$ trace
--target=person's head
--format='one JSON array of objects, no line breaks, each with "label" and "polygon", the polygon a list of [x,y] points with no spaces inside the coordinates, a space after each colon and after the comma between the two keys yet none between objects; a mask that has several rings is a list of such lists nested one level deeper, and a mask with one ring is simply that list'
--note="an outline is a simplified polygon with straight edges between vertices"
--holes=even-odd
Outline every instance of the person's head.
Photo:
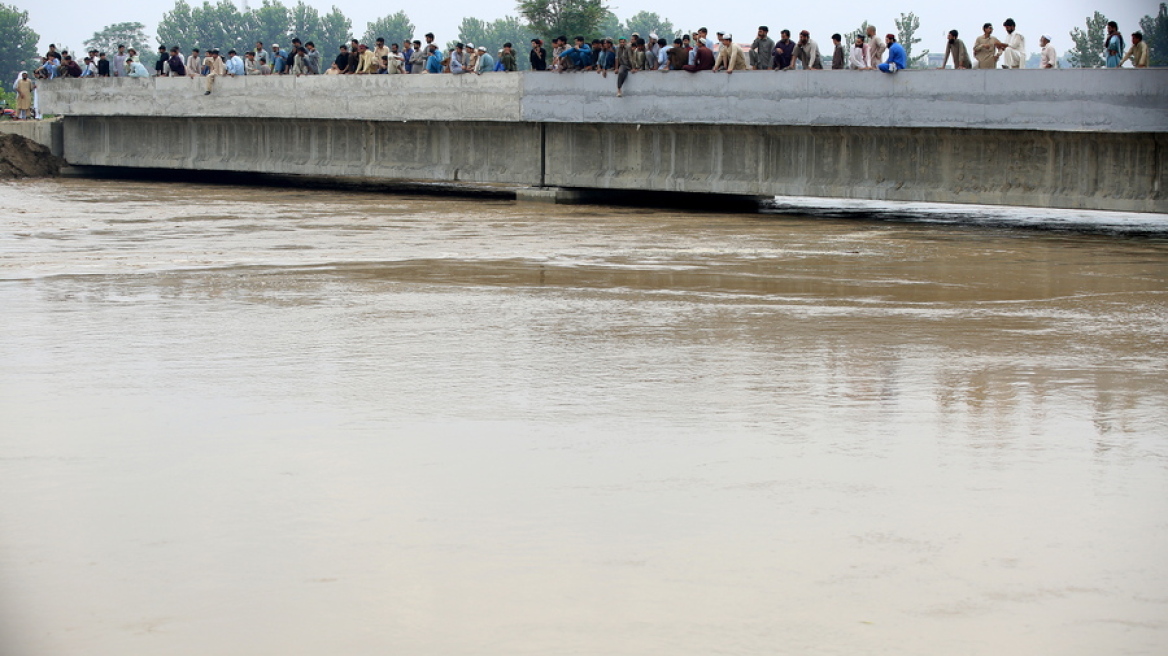
[{"label": "person's head", "polygon": [[574,40],[577,47],[582,46],[585,42],[585,38],[582,36],[576,36]]},{"label": "person's head", "polygon": [[506,52],[510,53],[512,51],[512,47],[513,47],[511,42],[505,42],[503,45],[503,51]]},{"label": "person's head", "polygon": [[377,47],[384,47],[385,45],[385,39],[382,37],[378,37],[375,42]]},{"label": "person's head", "polygon": [[886,45],[891,46],[897,40],[895,35],[890,33],[885,36]]},{"label": "person's head", "polygon": [[799,37],[799,44],[806,44],[809,40],[810,35],[808,30],[801,30]]},{"label": "person's head", "polygon": [[134,56],[136,57],[138,53],[137,53],[136,49],[132,48],[128,48],[128,52],[130,56]]},{"label": "person's head", "polygon": [[1131,34],[1133,44],[1137,44],[1143,41],[1143,33],[1138,31]]},{"label": "person's head", "polygon": [[21,78],[24,79],[28,79],[28,73],[26,72],[22,72],[21,74]]},{"label": "person's head", "polygon": [[262,50],[264,45],[261,41],[257,41],[255,44],[255,50],[257,51]]},{"label": "person's head", "polygon": [[1044,47],[1050,43],[1051,39],[1049,35],[1043,34],[1039,40],[1040,46]]},{"label": "person's head", "polygon": [[708,30],[704,27],[700,27],[697,31],[697,33],[700,37],[705,38],[708,34]]},{"label": "person's head", "polygon": [[1113,34],[1118,32],[1118,25],[1116,21],[1109,21],[1107,24],[1107,29],[1109,34]]},{"label": "person's head", "polygon": [[200,53],[200,49],[198,48],[192,48],[192,51],[191,51],[193,55],[199,55]]},{"label": "person's head", "polygon": [[56,45],[54,44],[50,44],[49,47],[49,51],[51,52],[55,52],[56,50]]},{"label": "person's head", "polygon": [[842,41],[842,37],[840,34],[836,33],[834,34],[833,34],[831,38],[833,42],[837,45],[840,45]]},{"label": "person's head", "polygon": [[463,52],[463,51],[465,47],[463,43],[456,43],[455,46],[455,50],[458,52]]},{"label": "person's head", "polygon": [[162,53],[166,52],[166,48],[164,45],[160,45],[158,48],[158,50],[161,54]]},{"label": "person's head", "polygon": [[538,48],[542,46],[542,42],[540,39],[536,38],[531,40],[531,46],[534,48]]},{"label": "person's head", "polygon": [[118,44],[117,47],[119,54],[124,53],[126,48],[126,46],[122,44]]},{"label": "person's head", "polygon": [[626,46],[628,42],[627,38],[621,37],[618,40],[618,45],[621,46]]},{"label": "person's head", "polygon": [[392,53],[398,53],[399,51],[399,46],[396,42],[392,44],[391,44],[390,48]]},{"label": "person's head", "polygon": [[857,47],[863,47],[865,41],[865,37],[858,33],[855,37],[854,45]]},{"label": "person's head", "polygon": [[315,46],[314,42],[310,41],[304,44],[305,48],[310,51],[315,50]]},{"label": "person's head", "polygon": [[420,48],[422,44],[420,40],[414,40],[412,43],[413,47],[416,49]]},{"label": "person's head", "polygon": [[65,55],[64,57],[64,61],[67,62],[72,62],[73,60],[73,58],[69,55]]},{"label": "person's head", "polygon": [[384,55],[381,58],[382,64],[387,66],[388,64],[389,57]]},{"label": "person's head", "polygon": [[291,45],[294,49],[302,46],[302,41],[298,38],[293,38],[291,41]]},{"label": "person's head", "polygon": [[228,55],[230,59],[230,57],[235,57],[238,53],[233,49],[232,49],[228,51]]},{"label": "person's head", "polygon": [[423,36],[428,44],[433,42],[435,37],[433,33],[427,33]]},{"label": "person's head", "polygon": [[132,57],[127,57],[125,61],[127,64],[131,64],[134,62],[134,58]]},{"label": "person's head", "polygon": [[685,35],[681,38],[684,44],[689,44],[691,41],[691,35]]},{"label": "person's head", "polygon": [[668,46],[668,44],[667,40],[663,38],[659,38],[657,41],[657,45],[661,48]]},{"label": "person's head", "polygon": [[277,44],[273,43],[271,47],[272,47],[273,54],[274,53],[278,53],[281,47]]},{"label": "person's head", "polygon": [[987,22],[983,26],[983,33],[988,37],[993,31],[993,25]]},{"label": "person's head", "polygon": [[870,39],[875,37],[877,33],[875,26],[869,25],[866,30],[867,37]]},{"label": "person's head", "polygon": [[783,40],[789,40],[790,36],[790,31],[786,29],[782,29],[780,33],[782,41]]},{"label": "person's head", "polygon": [[950,42],[952,42],[956,40],[958,36],[958,31],[954,29],[949,31],[946,39]]},{"label": "person's head", "polygon": [[488,51],[487,50],[485,46],[479,46],[477,50],[480,55],[484,54]]},{"label": "person's head", "polygon": [[179,53],[179,48],[177,46],[170,48],[170,54],[173,56],[177,56]]},{"label": "person's head", "polygon": [[759,26],[757,34],[759,38],[766,38],[769,33],[769,28],[766,26]]},{"label": "person's head", "polygon": [[675,38],[675,39],[673,43],[674,46],[682,46],[683,42],[681,38]]},{"label": "person's head", "polygon": [[100,52],[98,56],[100,60],[104,60],[107,58],[107,54],[104,52]]},{"label": "person's head", "polygon": [[254,60],[255,56],[255,52],[253,51],[249,51],[245,54],[245,58],[249,60]]},{"label": "person's head", "polygon": [[432,53],[434,53],[438,52],[438,46],[432,43],[427,46],[427,50]]},{"label": "person's head", "polygon": [[364,44],[359,44],[357,48],[359,53],[363,54],[367,51],[368,47]]},{"label": "person's head", "polygon": [[1004,21],[1003,25],[1007,32],[1008,33],[1013,33],[1016,27],[1015,22],[1012,18],[1009,18]]}]

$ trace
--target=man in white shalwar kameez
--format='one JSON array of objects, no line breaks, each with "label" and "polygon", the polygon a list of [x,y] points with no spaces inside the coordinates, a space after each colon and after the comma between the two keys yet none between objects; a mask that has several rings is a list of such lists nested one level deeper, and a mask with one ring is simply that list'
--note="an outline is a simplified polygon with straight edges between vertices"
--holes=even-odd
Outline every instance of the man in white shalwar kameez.
[{"label": "man in white shalwar kameez", "polygon": [[1003,68],[1012,69],[1016,69],[1023,68],[1026,60],[1026,53],[1025,40],[1024,36],[1015,31],[1015,23],[1013,19],[1007,19],[1003,25],[1007,32],[1007,39],[1005,43],[999,44],[999,48],[1003,50],[1001,58]]}]

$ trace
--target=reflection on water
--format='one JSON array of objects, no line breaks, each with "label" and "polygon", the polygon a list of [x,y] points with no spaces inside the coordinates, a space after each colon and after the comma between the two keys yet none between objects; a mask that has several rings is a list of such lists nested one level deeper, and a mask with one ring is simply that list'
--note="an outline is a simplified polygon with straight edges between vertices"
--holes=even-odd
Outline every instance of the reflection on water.
[{"label": "reflection on water", "polygon": [[0,636],[4,654],[628,653],[1155,653],[1168,639],[1168,243],[1163,239],[776,215],[724,215],[330,192],[68,180],[0,184],[0,286]]}]

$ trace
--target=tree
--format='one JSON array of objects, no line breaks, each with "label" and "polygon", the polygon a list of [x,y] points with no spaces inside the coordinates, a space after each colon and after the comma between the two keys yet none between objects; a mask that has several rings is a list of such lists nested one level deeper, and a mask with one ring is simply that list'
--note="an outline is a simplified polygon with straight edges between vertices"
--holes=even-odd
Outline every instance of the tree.
[{"label": "tree", "polygon": [[315,41],[318,48],[327,47],[330,52],[341,44],[347,44],[353,37],[351,20],[343,14],[341,10],[334,5],[329,13],[320,18],[319,35]]},{"label": "tree", "polygon": [[321,36],[320,32],[321,18],[318,10],[308,5],[301,0],[290,9],[290,21],[288,31],[289,38],[299,38],[304,43],[311,41],[317,41]]},{"label": "tree", "polygon": [[268,49],[273,43],[286,47],[288,42],[288,29],[290,22],[290,16],[288,8],[277,0],[263,0],[262,6],[251,10],[249,17],[250,38],[245,45],[249,47],[253,46],[255,41],[261,41]]},{"label": "tree", "polygon": [[1075,46],[1067,51],[1066,56],[1072,67],[1087,68],[1103,66],[1104,62],[1102,54],[1106,33],[1106,27],[1108,20],[1101,12],[1095,10],[1094,15],[1085,19],[1087,29],[1085,31],[1076,27],[1070,33],[1070,37]]},{"label": "tree", "polygon": [[[856,36],[863,36],[867,41],[867,31],[869,24],[866,20],[862,22],[859,28],[843,35],[846,44],[854,43]],[[880,38],[878,34],[876,38]]]},{"label": "tree", "polygon": [[28,13],[13,6],[0,4],[0,83],[8,85],[23,71],[30,71],[35,67],[34,62],[37,55],[37,46],[40,36],[27,25]]},{"label": "tree", "polygon": [[618,38],[625,34],[625,27],[617,16],[611,11],[606,11],[596,29],[597,36],[604,37]]},{"label": "tree", "polygon": [[636,33],[648,41],[649,34],[655,34],[660,38],[666,38],[671,42],[678,32],[670,21],[661,17],[656,13],[641,11],[629,18],[626,22],[626,27],[628,34]]},{"label": "tree", "polygon": [[1139,21],[1139,25],[1150,50],[1149,54],[1150,66],[1163,66],[1168,65],[1168,4],[1160,3],[1158,15],[1154,16],[1148,15]]},{"label": "tree", "polygon": [[912,54],[913,46],[922,40],[914,36],[919,27],[921,21],[912,11],[907,14],[902,13],[899,19],[895,20],[898,41],[904,49],[908,68],[914,68],[927,58],[930,51],[926,50],[914,58]]},{"label": "tree", "polygon": [[110,25],[97,32],[89,39],[84,42],[86,50],[94,49],[111,55],[116,52],[119,44],[135,49],[140,53],[150,52],[153,48],[149,44],[149,38],[144,31],[144,24],[135,22],[125,22]]},{"label": "tree", "polygon": [[547,38],[564,35],[571,39],[577,36],[592,38],[599,35],[599,27],[608,9],[603,0],[519,0],[517,7],[521,16],[526,20],[530,30]]},{"label": "tree", "polygon": [[374,43],[378,37],[386,38],[386,44],[399,43],[412,38],[416,28],[410,21],[407,15],[403,10],[396,13],[389,15],[368,23],[363,38],[365,43]]}]

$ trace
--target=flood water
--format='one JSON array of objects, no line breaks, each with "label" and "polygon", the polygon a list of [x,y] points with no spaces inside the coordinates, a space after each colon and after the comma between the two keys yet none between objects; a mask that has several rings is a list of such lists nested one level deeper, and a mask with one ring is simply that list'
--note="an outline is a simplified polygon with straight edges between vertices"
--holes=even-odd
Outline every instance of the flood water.
[{"label": "flood water", "polygon": [[495,200],[117,181],[61,180],[0,183],[0,537],[0,654],[9,655],[525,654],[1163,654],[1168,630],[1168,233],[1136,235],[1077,221],[1076,231],[954,224],[938,209],[900,219],[533,205]]}]

